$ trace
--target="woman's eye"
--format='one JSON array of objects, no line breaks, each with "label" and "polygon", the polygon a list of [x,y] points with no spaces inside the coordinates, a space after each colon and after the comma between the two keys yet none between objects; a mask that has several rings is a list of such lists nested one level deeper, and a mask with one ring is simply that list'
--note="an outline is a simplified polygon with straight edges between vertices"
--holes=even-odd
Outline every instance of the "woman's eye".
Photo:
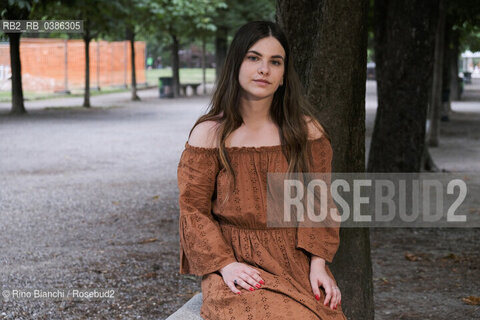
[{"label": "woman's eye", "polygon": [[249,56],[246,58],[252,61],[257,61],[258,59],[258,57],[254,56]]},{"label": "woman's eye", "polygon": [[277,66],[281,65],[282,64],[278,61],[272,61],[273,64]]}]

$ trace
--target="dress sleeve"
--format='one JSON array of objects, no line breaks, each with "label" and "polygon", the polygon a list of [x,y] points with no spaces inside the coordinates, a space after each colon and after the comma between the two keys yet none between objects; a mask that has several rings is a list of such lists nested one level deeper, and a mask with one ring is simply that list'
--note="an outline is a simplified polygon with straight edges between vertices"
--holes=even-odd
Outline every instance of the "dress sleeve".
[{"label": "dress sleeve", "polygon": [[231,262],[236,262],[232,249],[223,236],[218,222],[212,214],[211,210],[216,184],[216,177],[219,170],[219,166],[216,149],[195,147],[186,144],[178,165],[177,171],[180,215],[179,222],[180,246],[180,274],[194,274],[200,276],[217,271]]},{"label": "dress sleeve", "polygon": [[[339,232],[340,224],[328,219],[319,226],[312,226],[311,222],[299,223],[297,230],[297,238],[296,247],[304,250],[314,255],[322,258],[331,263],[340,243]],[[315,175],[319,178],[324,179],[328,187],[327,198],[327,207],[329,213],[331,208],[337,208],[331,196],[330,189],[330,181],[332,154],[332,148],[328,139],[324,136],[311,143],[310,158],[311,167],[310,170],[313,173],[324,173]],[[319,197],[316,193],[315,200],[315,207],[320,206]]]}]

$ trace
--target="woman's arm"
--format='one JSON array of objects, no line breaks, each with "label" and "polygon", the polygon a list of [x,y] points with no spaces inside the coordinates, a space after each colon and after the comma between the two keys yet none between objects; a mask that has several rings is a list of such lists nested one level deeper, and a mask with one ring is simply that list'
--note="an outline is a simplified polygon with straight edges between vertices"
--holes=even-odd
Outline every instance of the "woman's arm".
[{"label": "woman's arm", "polygon": [[[310,255],[310,281],[313,292],[317,300],[320,300],[320,287],[324,288],[326,295],[323,302],[325,305],[329,304],[332,309],[336,309],[337,305],[341,302],[341,294],[332,276],[330,276],[326,261],[331,263],[339,245],[339,225],[329,220],[320,225],[316,224],[300,223],[297,232],[297,247],[307,251]],[[320,124],[311,122],[307,122],[309,130],[309,139],[314,141],[311,145],[310,155],[311,167],[310,172],[316,173],[315,178],[323,179],[329,190],[330,182],[331,164],[333,153],[329,140],[324,134]],[[332,199],[329,191],[327,191],[327,204],[328,214],[335,205]],[[320,206],[320,198],[318,194],[315,194],[315,212]]]},{"label": "woman's arm", "polygon": [[231,247],[224,238],[217,220],[213,216],[211,209],[219,166],[216,149],[208,147],[212,143],[210,137],[212,133],[211,126],[204,122],[197,126],[191,134],[190,141],[185,147],[180,160],[177,171],[179,194],[180,217],[179,222],[180,244],[180,274],[192,273],[200,276],[217,271],[236,260]]}]

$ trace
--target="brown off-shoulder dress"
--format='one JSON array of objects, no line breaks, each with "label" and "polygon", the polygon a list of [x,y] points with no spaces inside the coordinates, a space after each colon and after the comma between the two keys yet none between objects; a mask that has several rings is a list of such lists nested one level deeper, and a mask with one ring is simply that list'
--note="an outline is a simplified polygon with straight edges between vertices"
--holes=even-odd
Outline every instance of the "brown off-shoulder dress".
[{"label": "brown off-shoulder dress", "polygon": [[[217,148],[193,147],[186,142],[178,167],[178,177],[180,216],[179,224],[180,238],[180,274],[202,275],[203,302],[200,315],[206,320],[301,319],[346,319],[339,305],[336,310],[324,305],[325,293],[321,290],[320,302],[315,299],[309,280],[310,254],[317,255],[331,263],[339,243],[339,228],[268,228],[266,222],[266,210],[267,172],[287,172],[288,164],[280,146],[246,147],[228,147],[227,151],[236,175],[237,186],[223,204],[229,182],[225,168],[220,167]],[[259,271],[266,284],[251,292],[237,286],[243,294],[235,294],[228,288],[218,270],[232,262],[246,263]],[[323,136],[314,140],[309,140],[310,159],[313,172],[331,172],[332,148],[327,138]],[[327,266],[327,273],[334,278]]]}]

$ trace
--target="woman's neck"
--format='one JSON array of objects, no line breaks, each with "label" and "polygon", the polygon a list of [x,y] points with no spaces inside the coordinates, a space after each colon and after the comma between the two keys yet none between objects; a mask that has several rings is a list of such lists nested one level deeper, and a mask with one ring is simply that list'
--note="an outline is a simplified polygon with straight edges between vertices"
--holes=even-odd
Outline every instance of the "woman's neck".
[{"label": "woman's neck", "polygon": [[272,121],[270,114],[270,109],[273,97],[269,97],[264,99],[258,100],[249,99],[245,98],[241,98],[240,108],[240,112],[242,116],[243,121],[246,126],[252,129],[260,128],[267,123],[271,123]]}]

